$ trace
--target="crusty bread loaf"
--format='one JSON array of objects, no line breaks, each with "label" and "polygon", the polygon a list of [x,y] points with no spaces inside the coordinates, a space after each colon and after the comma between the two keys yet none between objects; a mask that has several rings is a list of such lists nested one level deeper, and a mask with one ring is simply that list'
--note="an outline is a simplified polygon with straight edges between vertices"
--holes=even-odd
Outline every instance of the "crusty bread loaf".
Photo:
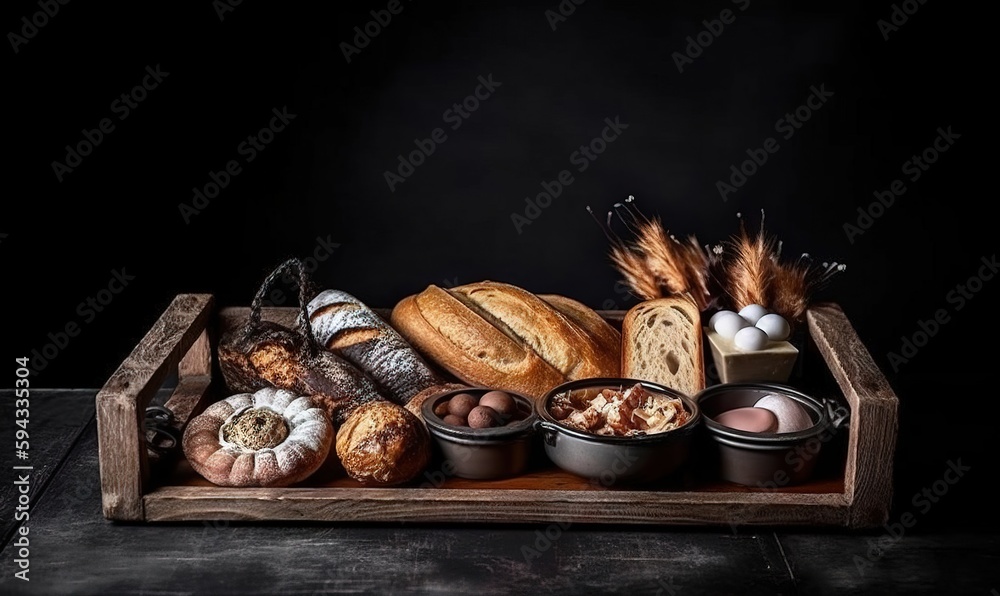
[{"label": "crusty bread loaf", "polygon": [[426,389],[444,382],[419,354],[380,316],[351,294],[338,290],[326,290],[314,297],[307,305],[310,321],[316,341],[321,345],[366,372],[378,385],[385,397],[399,405],[406,405],[413,396]]},{"label": "crusty bread loaf", "polygon": [[585,330],[573,322],[539,297],[521,288],[508,284],[486,281],[454,288],[454,295],[472,310],[505,332],[516,341],[536,352],[543,360],[553,366],[568,380],[606,376],[609,370],[617,370],[620,364],[613,354],[602,353],[600,343]]},{"label": "crusty bread loaf", "polygon": [[642,302],[630,309],[624,318],[622,330],[622,373],[624,377],[650,381],[672,388],[691,397],[705,388],[704,360],[700,311],[692,301],[680,295]]},{"label": "crusty bread loaf", "polygon": [[391,318],[394,327],[413,345],[432,360],[464,382],[473,385],[508,390],[532,396],[540,396],[564,380],[563,376],[534,352],[526,348],[484,319],[473,312],[449,292],[431,285],[425,292],[404,299],[394,308]]},{"label": "crusty bread loaf", "polygon": [[336,453],[344,467],[354,479],[362,483],[389,486],[406,482],[416,477],[429,463],[431,456],[431,439],[423,423],[403,406],[386,401],[377,401],[361,405],[354,415],[350,416],[337,432],[335,442]]},{"label": "crusty bread loaf", "polygon": [[604,345],[607,340],[598,338],[538,296],[515,286],[493,282],[481,282],[445,290],[433,285],[421,293],[402,300],[392,312],[392,324],[412,345],[465,383],[503,389],[539,398],[554,387],[569,380],[606,376],[618,376],[620,365],[617,350],[609,352]]},{"label": "crusty bread loaf", "polygon": [[539,297],[552,306],[574,323],[585,330],[597,342],[602,354],[608,355],[608,366],[613,361],[616,365],[620,364],[622,339],[620,332],[616,329],[594,310],[587,306],[577,301],[567,297],[558,295],[540,295]]}]

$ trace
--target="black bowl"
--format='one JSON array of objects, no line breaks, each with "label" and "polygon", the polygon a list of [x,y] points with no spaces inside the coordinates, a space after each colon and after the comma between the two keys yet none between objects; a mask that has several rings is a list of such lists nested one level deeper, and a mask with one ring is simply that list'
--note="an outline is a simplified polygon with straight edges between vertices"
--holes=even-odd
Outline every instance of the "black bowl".
[{"label": "black bowl", "polygon": [[[546,394],[537,408],[539,419],[536,425],[542,436],[546,454],[560,468],[606,486],[622,483],[647,483],[662,479],[673,473],[687,460],[693,436],[701,421],[700,409],[693,399],[671,388],[642,380],[619,378],[593,378],[574,381],[558,386]],[[651,392],[679,399],[690,415],[689,419],[679,427],[665,432],[629,437],[622,437],[598,435],[567,426],[554,418],[549,410],[550,403],[556,395],[569,391],[597,388],[623,389],[637,384]]]}]

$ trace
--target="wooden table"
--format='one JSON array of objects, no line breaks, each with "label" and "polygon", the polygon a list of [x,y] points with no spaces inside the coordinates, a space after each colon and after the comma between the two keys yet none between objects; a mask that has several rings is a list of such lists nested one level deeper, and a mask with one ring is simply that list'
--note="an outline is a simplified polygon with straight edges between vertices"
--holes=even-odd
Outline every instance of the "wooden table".
[{"label": "wooden table", "polygon": [[[145,525],[108,522],[102,514],[94,408],[95,390],[35,390],[31,402],[31,438],[30,583],[15,579],[17,552],[13,510],[18,494],[11,480],[0,483],[3,507],[0,594],[248,594],[419,593],[464,594],[548,593],[709,594],[974,594],[983,596],[1000,595],[1000,536],[995,529],[965,525],[917,524],[896,540],[886,532],[694,528],[525,525],[303,524],[242,524],[230,522]],[[9,478],[14,474],[13,429],[13,391],[0,391],[0,420],[6,420],[2,455]]]}]

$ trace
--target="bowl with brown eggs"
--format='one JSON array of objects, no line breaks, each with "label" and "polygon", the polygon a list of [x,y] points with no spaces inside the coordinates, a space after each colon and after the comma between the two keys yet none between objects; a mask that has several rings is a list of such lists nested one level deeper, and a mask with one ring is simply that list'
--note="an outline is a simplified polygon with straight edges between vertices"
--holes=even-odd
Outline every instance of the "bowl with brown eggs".
[{"label": "bowl with brown eggs", "polygon": [[422,406],[422,414],[442,458],[442,467],[448,467],[448,473],[461,478],[484,480],[515,476],[522,473],[528,466],[535,434],[533,425],[537,419],[533,400],[520,394],[483,387],[456,389],[428,400]]}]

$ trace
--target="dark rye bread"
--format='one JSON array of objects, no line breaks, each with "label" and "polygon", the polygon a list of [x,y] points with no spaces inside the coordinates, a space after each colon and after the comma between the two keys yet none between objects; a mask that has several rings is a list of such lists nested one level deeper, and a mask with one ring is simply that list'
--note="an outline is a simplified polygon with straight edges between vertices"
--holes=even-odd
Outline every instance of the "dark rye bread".
[{"label": "dark rye bread", "polygon": [[254,334],[246,338],[222,338],[219,349],[220,366],[229,390],[236,393],[252,392],[270,386],[314,397],[326,410],[335,425],[340,425],[353,410],[363,404],[384,399],[373,381],[358,369],[331,353],[317,349],[316,354],[309,354],[302,335],[275,323],[262,321]]},{"label": "dark rye bread", "polygon": [[624,377],[654,382],[674,389],[692,397],[705,388],[704,358],[700,312],[695,304],[687,298],[677,296],[645,301],[630,309],[623,320],[622,337],[622,373]]}]

